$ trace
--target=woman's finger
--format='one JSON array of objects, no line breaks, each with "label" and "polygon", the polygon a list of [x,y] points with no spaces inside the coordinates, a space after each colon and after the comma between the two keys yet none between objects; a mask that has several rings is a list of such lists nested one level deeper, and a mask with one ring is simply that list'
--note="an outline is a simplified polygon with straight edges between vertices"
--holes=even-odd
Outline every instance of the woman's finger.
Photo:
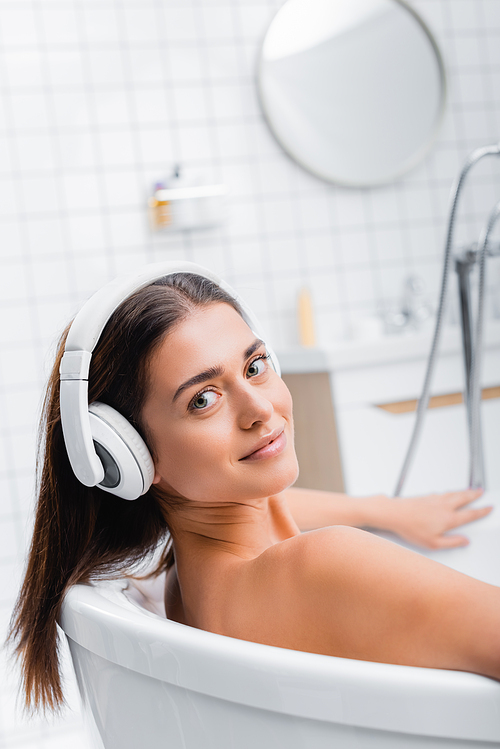
[{"label": "woman's finger", "polygon": [[474,521],[486,516],[493,510],[493,506],[488,506],[486,507],[469,509],[460,511],[455,513],[452,524],[448,527],[455,528]]},{"label": "woman's finger", "polygon": [[464,536],[456,535],[444,535],[435,539],[432,548],[435,549],[446,549],[462,547],[468,546],[470,542],[468,538]]},{"label": "woman's finger", "polygon": [[460,507],[464,506],[477,499],[483,494],[484,490],[482,489],[470,489],[462,491],[451,493],[448,496],[451,503],[454,507]]}]

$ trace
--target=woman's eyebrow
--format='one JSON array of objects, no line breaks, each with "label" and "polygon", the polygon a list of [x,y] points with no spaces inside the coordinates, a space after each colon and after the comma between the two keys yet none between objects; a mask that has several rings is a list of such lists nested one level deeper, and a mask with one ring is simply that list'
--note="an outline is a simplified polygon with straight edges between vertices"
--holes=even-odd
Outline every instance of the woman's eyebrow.
[{"label": "woman's eyebrow", "polygon": [[265,346],[264,342],[260,339],[255,339],[255,340],[246,350],[243,355],[243,360],[245,360],[249,358],[260,346]]},{"label": "woman's eyebrow", "polygon": [[[173,397],[173,402],[187,389],[191,387],[202,383],[213,378],[223,376],[225,369],[221,366],[214,366],[194,376],[179,386]],[[243,360],[248,359],[264,342],[257,338],[245,351],[243,355]]]},{"label": "woman's eyebrow", "polygon": [[225,369],[221,366],[214,366],[194,376],[180,386],[175,393],[173,399],[173,403],[180,396],[182,392],[191,387],[202,383],[213,378],[223,376]]}]

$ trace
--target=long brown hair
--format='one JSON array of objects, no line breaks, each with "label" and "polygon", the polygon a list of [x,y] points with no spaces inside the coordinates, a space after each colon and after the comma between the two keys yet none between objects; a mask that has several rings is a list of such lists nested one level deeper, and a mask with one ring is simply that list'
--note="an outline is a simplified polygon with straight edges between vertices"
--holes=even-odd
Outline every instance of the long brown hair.
[{"label": "long brown hair", "polygon": [[[8,639],[20,661],[25,705],[28,710],[60,708],[64,702],[59,668],[57,623],[65,591],[74,584],[113,574],[128,572],[163,545],[163,551],[155,572],[159,574],[174,562],[167,524],[158,493],[152,488],[136,501],[125,501],[95,487],[89,488],[80,483],[70,467],[61,428],[59,398],[59,366],[64,350],[69,325],[61,339],[53,369],[47,387],[40,426],[37,468],[37,502],[34,529],[24,580],[12,617]],[[147,391],[149,362],[154,352],[168,333],[197,307],[220,302],[231,304],[241,315],[241,310],[233,298],[208,279],[189,273],[177,273],[166,277],[135,293],[123,302],[110,318],[93,353],[89,377],[89,403],[98,400],[114,407],[131,422],[144,438],[154,457],[154,451],[141,422],[141,411]]]}]

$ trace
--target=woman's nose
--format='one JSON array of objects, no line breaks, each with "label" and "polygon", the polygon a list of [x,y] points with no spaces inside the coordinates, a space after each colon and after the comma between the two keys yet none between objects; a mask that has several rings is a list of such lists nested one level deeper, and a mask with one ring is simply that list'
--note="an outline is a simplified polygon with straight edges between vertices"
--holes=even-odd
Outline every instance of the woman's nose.
[{"label": "woman's nose", "polygon": [[274,409],[273,405],[265,393],[249,383],[242,388],[240,395],[240,423],[241,427],[247,429],[260,422],[265,423],[269,421],[272,416]]}]

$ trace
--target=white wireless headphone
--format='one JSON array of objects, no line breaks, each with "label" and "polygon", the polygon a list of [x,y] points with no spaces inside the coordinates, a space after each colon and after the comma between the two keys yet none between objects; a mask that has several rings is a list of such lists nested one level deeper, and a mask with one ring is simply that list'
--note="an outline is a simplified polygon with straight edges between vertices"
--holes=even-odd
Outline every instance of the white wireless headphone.
[{"label": "white wireless headphone", "polygon": [[[231,287],[209,270],[190,262],[164,262],[145,266],[138,272],[118,277],[95,293],[85,304],[76,316],[69,331],[60,367],[60,407],[63,435],[72,470],[81,483],[89,487],[96,486],[124,499],[133,500],[147,492],[154,478],[154,465],[147,446],[135,428],[117,411],[104,403],[96,402],[88,405],[88,378],[92,353],[109,318],[122,302],[135,292],[166,276],[181,272],[190,273],[209,279],[230,295],[240,306],[245,321],[256,335],[261,338],[259,323],[249,308]],[[272,366],[280,374],[279,364],[273,351],[267,347]]]}]

